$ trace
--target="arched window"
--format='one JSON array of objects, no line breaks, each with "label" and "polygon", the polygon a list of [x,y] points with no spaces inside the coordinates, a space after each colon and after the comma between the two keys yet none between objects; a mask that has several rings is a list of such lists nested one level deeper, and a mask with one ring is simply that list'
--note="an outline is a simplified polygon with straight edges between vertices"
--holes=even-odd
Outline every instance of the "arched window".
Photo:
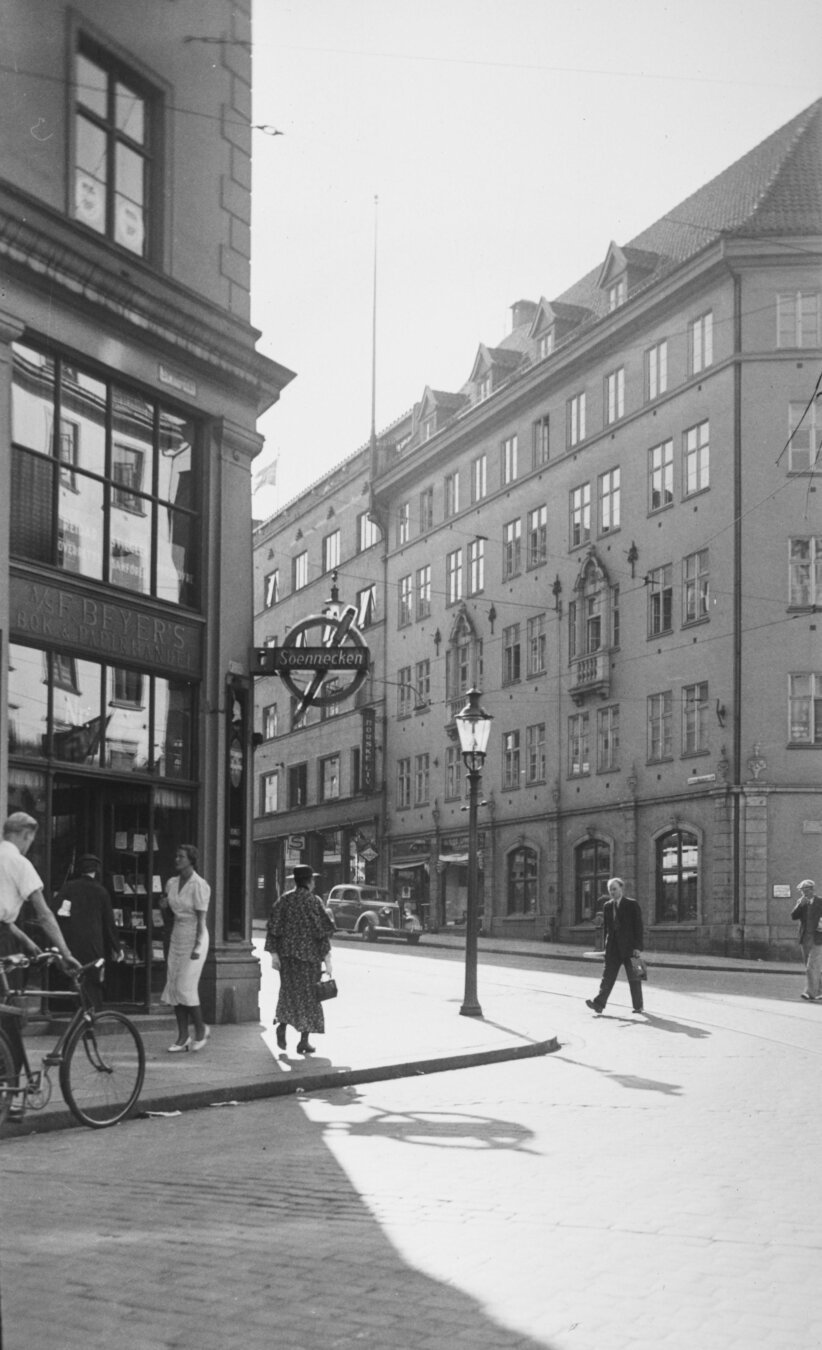
[{"label": "arched window", "polygon": [[538,862],[536,851],[529,847],[523,846],[509,853],[507,863],[507,914],[522,914],[528,915],[536,913]]},{"label": "arched window", "polygon": [[606,894],[606,884],[612,874],[610,845],[602,839],[589,839],[579,845],[575,851],[575,922],[580,923],[593,920],[596,914],[601,908],[600,902]]},{"label": "arched window", "polygon": [[656,923],[694,923],[697,918],[697,890],[699,870],[699,843],[696,835],[686,830],[674,829],[656,840]]}]

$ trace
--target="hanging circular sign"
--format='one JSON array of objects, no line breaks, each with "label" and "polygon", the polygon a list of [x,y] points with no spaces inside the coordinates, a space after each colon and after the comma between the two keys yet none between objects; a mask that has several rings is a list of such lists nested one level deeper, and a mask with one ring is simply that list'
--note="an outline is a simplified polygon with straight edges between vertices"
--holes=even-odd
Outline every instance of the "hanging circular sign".
[{"label": "hanging circular sign", "polygon": [[[333,613],[309,616],[298,623],[288,633],[280,647],[272,650],[272,667],[298,702],[295,719],[299,719],[308,706],[330,706],[351,697],[362,685],[367,677],[370,661],[370,653],[366,642],[354,623],[358,613],[354,606],[347,606],[338,614]],[[312,645],[312,636],[316,637],[316,645]],[[325,683],[332,674],[333,682]]]}]

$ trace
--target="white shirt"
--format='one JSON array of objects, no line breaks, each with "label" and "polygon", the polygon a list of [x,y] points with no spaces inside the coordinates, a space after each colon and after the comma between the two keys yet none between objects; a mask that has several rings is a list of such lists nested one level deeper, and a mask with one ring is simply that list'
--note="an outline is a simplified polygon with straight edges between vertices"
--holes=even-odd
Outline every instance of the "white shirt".
[{"label": "white shirt", "polygon": [[0,922],[15,922],[24,903],[35,891],[42,889],[43,884],[41,879],[33,865],[11,840],[3,840],[0,844]]}]

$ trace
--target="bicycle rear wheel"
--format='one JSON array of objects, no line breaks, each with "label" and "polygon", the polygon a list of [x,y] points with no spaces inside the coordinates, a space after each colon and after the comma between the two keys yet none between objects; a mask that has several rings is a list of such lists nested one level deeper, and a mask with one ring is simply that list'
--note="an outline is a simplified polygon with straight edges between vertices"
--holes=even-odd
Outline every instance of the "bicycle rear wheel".
[{"label": "bicycle rear wheel", "polygon": [[145,1050],[139,1031],[124,1014],[114,1011],[104,1011],[92,1015],[91,1023],[83,1021],[71,1036],[66,1048],[60,1071],[60,1084],[63,1095],[71,1111],[81,1123],[95,1129],[114,1125],[128,1116],[139,1098],[145,1074]]},{"label": "bicycle rear wheel", "polygon": [[0,1127],[4,1124],[8,1116],[12,1104],[15,1099],[14,1089],[18,1081],[17,1070],[11,1044],[4,1032],[0,1031]]}]

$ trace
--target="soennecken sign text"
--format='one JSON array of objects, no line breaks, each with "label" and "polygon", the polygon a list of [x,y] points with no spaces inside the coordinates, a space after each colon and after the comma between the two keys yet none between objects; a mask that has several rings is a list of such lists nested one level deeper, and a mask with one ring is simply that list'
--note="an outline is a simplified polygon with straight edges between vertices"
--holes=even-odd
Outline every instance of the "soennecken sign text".
[{"label": "soennecken sign text", "polygon": [[182,676],[197,677],[202,671],[200,626],[176,617],[161,616],[141,606],[138,600],[121,603],[95,596],[77,594],[56,585],[39,582],[11,574],[11,639],[36,640],[108,660],[133,661]]},{"label": "soennecken sign text", "polygon": [[279,647],[255,648],[252,659],[252,674],[270,674],[285,670],[327,671],[336,670],[360,671],[369,669],[370,652],[368,648],[347,646],[323,647],[303,647],[283,645]]}]

